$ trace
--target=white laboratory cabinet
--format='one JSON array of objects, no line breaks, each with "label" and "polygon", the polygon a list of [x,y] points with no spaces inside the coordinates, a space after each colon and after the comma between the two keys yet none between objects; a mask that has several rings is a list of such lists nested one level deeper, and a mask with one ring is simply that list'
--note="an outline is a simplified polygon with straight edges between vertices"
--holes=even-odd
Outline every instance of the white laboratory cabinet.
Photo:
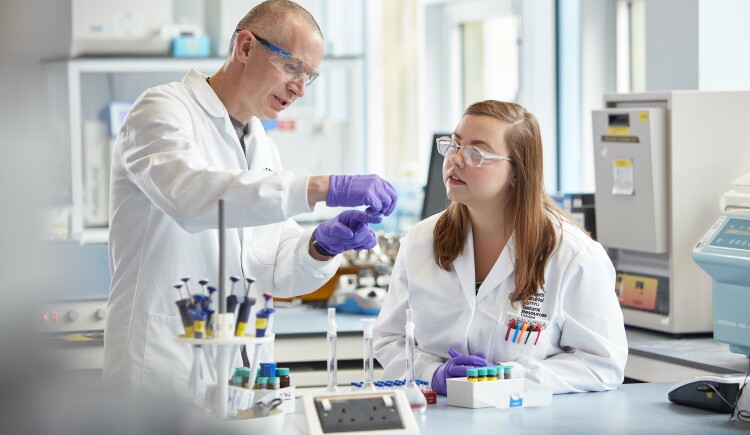
[{"label": "white laboratory cabinet", "polygon": [[604,95],[605,108],[592,113],[596,186],[596,224],[598,241],[607,248],[617,272],[616,289],[626,324],[672,334],[706,333],[713,331],[711,287],[711,279],[691,258],[692,247],[720,211],[720,197],[737,177],[747,172],[750,159],[750,144],[746,132],[747,121],[750,117],[750,91],[670,91]]},{"label": "white laboratory cabinet", "polygon": [[[63,168],[62,178],[69,181],[69,185],[58,186],[60,194],[70,206],[69,238],[83,243],[106,243],[108,231],[109,160],[116,129],[110,126],[110,119],[120,122],[130,104],[145,90],[155,85],[180,80],[191,67],[210,76],[225,62],[223,58],[198,59],[101,57],[54,60],[44,62],[48,78],[48,89],[53,116],[51,126],[54,136],[64,150],[61,154],[71,163]],[[364,111],[363,56],[325,57],[320,67],[321,76],[306,90],[305,96],[281,114],[268,134],[276,140],[286,169],[303,174],[353,173],[362,172],[366,166]]]}]

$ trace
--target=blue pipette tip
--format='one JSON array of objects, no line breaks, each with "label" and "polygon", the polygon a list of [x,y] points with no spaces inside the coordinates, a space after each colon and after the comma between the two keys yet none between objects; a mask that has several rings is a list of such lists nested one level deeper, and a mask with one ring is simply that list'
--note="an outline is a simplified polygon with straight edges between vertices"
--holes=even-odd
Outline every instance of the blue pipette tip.
[{"label": "blue pipette tip", "polygon": [[203,279],[199,281],[200,286],[201,285],[205,285],[209,283],[209,281],[205,279]]},{"label": "blue pipette tip", "polygon": [[186,283],[190,280],[191,276],[187,275],[189,276],[186,276],[182,278],[181,277],[181,281],[185,282]]},{"label": "blue pipette tip", "polygon": [[240,278],[236,276],[230,276],[230,280],[234,283],[238,282],[239,280],[240,282]]},{"label": "blue pipette tip", "polygon": [[246,280],[248,284],[251,284],[255,282],[255,278],[253,277],[247,277]]},{"label": "blue pipette tip", "polygon": [[209,292],[209,294],[212,294],[217,291],[216,287],[212,286],[207,286],[207,288]]}]

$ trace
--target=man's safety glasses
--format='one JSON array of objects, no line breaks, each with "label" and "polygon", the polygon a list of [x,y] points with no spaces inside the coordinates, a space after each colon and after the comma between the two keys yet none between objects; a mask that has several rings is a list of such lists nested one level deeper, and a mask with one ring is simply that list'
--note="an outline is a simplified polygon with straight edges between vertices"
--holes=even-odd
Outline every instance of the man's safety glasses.
[{"label": "man's safety glasses", "polygon": [[[308,63],[295,57],[290,53],[272,44],[266,40],[258,36],[251,32],[256,39],[265,47],[272,52],[278,54],[270,56],[269,60],[278,70],[284,74],[291,80],[295,82],[303,80],[305,86],[309,86],[319,75]],[[238,29],[237,32],[239,32],[243,29]]]},{"label": "man's safety glasses", "polygon": [[451,156],[456,153],[458,149],[461,149],[463,154],[464,160],[468,166],[477,167],[483,166],[487,161],[495,161],[506,160],[510,162],[514,161],[510,158],[501,156],[483,151],[471,145],[459,145],[453,141],[451,137],[441,137],[436,139],[437,149],[440,155],[447,156]]}]

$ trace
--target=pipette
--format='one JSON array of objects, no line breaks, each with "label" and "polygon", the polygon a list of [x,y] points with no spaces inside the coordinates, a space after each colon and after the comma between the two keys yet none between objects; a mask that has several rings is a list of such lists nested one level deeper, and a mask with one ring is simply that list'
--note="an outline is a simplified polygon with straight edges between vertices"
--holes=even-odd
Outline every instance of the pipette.
[{"label": "pipette", "polygon": [[186,290],[191,297],[192,299],[192,294],[189,289],[188,282],[189,281],[191,277],[189,275],[182,278],[181,279],[182,282],[184,283]]},{"label": "pipette", "polygon": [[265,300],[265,308],[259,310],[256,314],[256,337],[264,337],[266,333],[269,326],[269,322],[271,316],[275,310],[272,308],[268,307],[270,300],[271,302],[273,297],[271,293],[265,292],[263,296]]},{"label": "pipette", "polygon": [[373,379],[373,356],[374,352],[373,347],[373,331],[375,319],[361,319],[363,327],[363,344],[364,356],[363,360],[364,378],[364,382],[362,390],[369,391],[376,391]]},{"label": "pipette", "polygon": [[422,413],[426,410],[427,404],[426,399],[420,388],[416,383],[415,372],[415,326],[412,319],[413,309],[410,308],[406,310],[406,322],[405,326],[406,344],[406,383],[404,387],[404,391],[413,411]]},{"label": "pipette", "polygon": [[327,385],[326,392],[338,392],[337,383],[337,361],[336,354],[337,332],[337,326],[335,322],[335,315],[336,311],[335,308],[328,308],[327,340],[328,342]]},{"label": "pipette", "polygon": [[209,282],[208,280],[204,279],[200,280],[199,279],[199,283],[202,287],[202,291],[205,296],[206,293],[206,287]]},{"label": "pipette", "polygon": [[234,292],[234,287],[236,283],[240,281],[240,278],[236,276],[229,276],[232,283],[230,293],[230,295],[226,297],[227,303],[227,313],[231,313],[234,314],[238,303],[238,299]]},{"label": "pipette", "polygon": [[256,303],[256,299],[249,296],[250,288],[251,284],[256,280],[251,277],[246,278],[247,283],[245,300],[240,305],[239,312],[237,318],[237,323],[235,331],[235,335],[240,337],[245,336],[246,330],[250,315],[252,306]]},{"label": "pipette", "polygon": [[[198,385],[198,380],[203,378],[203,361],[206,357],[201,345],[194,345],[193,354],[193,362],[189,382],[189,387],[193,393],[196,393]],[[201,304],[195,304],[194,306],[188,309],[188,311],[193,321],[193,326],[194,338],[199,339],[204,338],[205,332],[206,314],[201,308]],[[203,295],[195,295],[199,297]]]},{"label": "pipette", "polygon": [[[193,323],[190,316],[188,310],[191,304],[190,298],[177,300],[176,302],[183,326],[185,333],[185,337],[189,338],[193,338]],[[177,284],[173,286],[179,292],[182,287],[182,284]]]}]

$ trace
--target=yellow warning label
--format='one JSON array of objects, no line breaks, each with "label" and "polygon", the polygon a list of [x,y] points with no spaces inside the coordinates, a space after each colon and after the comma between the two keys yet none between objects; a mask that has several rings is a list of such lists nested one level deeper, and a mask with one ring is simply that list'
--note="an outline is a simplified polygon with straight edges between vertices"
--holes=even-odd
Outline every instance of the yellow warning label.
[{"label": "yellow warning label", "polygon": [[611,135],[630,135],[630,129],[629,127],[617,126],[609,126],[607,130],[608,134]]},{"label": "yellow warning label", "polygon": [[647,111],[643,111],[639,112],[639,120],[642,122],[648,122],[649,120],[649,112]]},{"label": "yellow warning label", "polygon": [[628,168],[632,166],[632,160],[628,159],[614,159],[613,162],[614,167],[621,168]]}]

